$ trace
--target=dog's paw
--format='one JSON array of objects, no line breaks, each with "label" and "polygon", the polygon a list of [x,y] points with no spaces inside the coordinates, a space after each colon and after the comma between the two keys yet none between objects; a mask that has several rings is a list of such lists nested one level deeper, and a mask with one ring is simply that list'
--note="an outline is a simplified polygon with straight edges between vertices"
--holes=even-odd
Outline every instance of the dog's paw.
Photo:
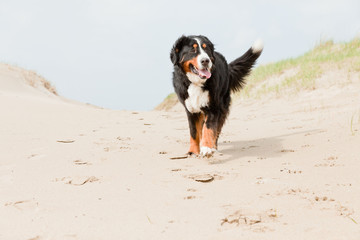
[{"label": "dog's paw", "polygon": [[211,157],[217,150],[215,148],[203,147],[205,146],[201,147],[200,152],[200,156],[203,157]]},{"label": "dog's paw", "polygon": [[199,153],[197,153],[189,151],[186,155],[188,156],[186,157],[197,157]]}]

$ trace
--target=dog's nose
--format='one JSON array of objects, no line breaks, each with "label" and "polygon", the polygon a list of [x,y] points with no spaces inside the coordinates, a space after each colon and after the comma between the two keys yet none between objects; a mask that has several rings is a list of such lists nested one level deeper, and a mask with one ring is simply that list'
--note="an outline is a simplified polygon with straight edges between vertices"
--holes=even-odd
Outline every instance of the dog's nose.
[{"label": "dog's nose", "polygon": [[208,67],[210,60],[209,58],[203,58],[202,60],[201,58],[201,63],[204,67]]}]

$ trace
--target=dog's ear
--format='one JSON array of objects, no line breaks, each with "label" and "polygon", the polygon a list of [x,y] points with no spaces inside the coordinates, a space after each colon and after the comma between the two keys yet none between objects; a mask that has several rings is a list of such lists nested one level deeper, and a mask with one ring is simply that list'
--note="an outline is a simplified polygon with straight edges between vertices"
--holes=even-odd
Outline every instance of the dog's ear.
[{"label": "dog's ear", "polygon": [[189,38],[183,35],[178,39],[177,40],[173,46],[173,47],[170,53],[170,58],[173,64],[176,65],[178,63],[179,59],[179,55],[181,50],[185,43],[188,39]]}]

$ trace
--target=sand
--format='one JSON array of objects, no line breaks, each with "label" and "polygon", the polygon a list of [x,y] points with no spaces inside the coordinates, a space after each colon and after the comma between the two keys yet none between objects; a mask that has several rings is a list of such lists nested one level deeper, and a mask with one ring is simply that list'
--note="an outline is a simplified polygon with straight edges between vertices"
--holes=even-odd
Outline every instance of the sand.
[{"label": "sand", "polygon": [[1,111],[0,142],[0,239],[8,240],[79,239],[198,239],[252,239],[360,239],[360,82],[357,75],[345,84],[334,84],[292,96],[274,97],[234,101],[231,112],[219,141],[219,151],[213,158],[181,158],[188,149],[189,133],[185,113],[179,106],[170,111],[152,111],[144,112],[108,110],[64,99],[53,94],[36,85],[30,86],[18,69],[5,65],[0,65],[0,107]]}]

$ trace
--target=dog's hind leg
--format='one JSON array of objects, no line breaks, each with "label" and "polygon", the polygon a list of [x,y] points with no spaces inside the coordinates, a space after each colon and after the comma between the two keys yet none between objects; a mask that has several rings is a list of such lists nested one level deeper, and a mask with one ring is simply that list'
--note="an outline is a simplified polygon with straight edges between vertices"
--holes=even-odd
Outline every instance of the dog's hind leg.
[{"label": "dog's hind leg", "polygon": [[217,131],[216,137],[216,141],[215,145],[216,151],[218,148],[218,139],[221,133],[222,129],[222,127],[223,127],[227,117],[227,115],[222,115],[224,116],[220,116],[218,120]]}]

